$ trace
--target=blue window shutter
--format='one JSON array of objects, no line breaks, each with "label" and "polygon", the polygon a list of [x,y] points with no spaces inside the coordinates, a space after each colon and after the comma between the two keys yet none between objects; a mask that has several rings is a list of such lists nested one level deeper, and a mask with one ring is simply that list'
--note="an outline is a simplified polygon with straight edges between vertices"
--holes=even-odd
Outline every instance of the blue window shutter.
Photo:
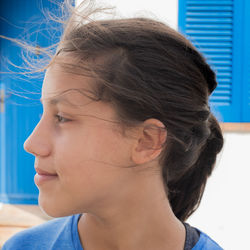
[{"label": "blue window shutter", "polygon": [[[38,190],[34,183],[34,177],[35,173],[34,166],[34,157],[24,151],[23,146],[24,141],[29,136],[39,120],[39,116],[42,112],[42,104],[39,102],[42,79],[32,74],[27,76],[15,74],[23,70],[18,68],[23,66],[21,55],[24,51],[19,47],[5,39],[0,39],[0,72],[11,72],[11,74],[0,74],[0,91],[2,96],[4,93],[4,107],[0,113],[0,202],[15,204],[38,204]],[[0,1],[0,34],[8,37],[20,39],[26,41],[30,44],[39,47],[48,46],[58,42],[58,37],[62,28],[61,24],[48,23],[48,21],[41,11],[51,10],[52,14],[57,14],[60,10],[54,2],[58,3],[63,0],[56,1],[44,0],[14,0]],[[19,67],[13,67],[7,62],[9,61]],[[39,54],[38,52],[34,59],[38,58]]]},{"label": "blue window shutter", "polygon": [[250,122],[250,31],[250,15],[249,17],[250,9],[250,1],[246,0],[245,2],[244,11],[244,28],[243,35],[244,33],[243,44],[243,50],[244,52],[243,57],[243,61],[242,65],[243,69],[243,122]]},{"label": "blue window shutter", "polygon": [[209,102],[213,112],[219,121],[224,122],[240,122],[242,119],[242,100],[241,96],[242,86],[242,81],[241,77],[242,73],[242,67],[240,67],[242,58],[241,43],[242,32],[240,28],[242,23],[242,19],[240,12],[242,9],[242,0],[179,0],[179,31],[192,41],[195,46],[204,54],[208,62],[216,72],[217,76],[218,86],[210,97]]}]

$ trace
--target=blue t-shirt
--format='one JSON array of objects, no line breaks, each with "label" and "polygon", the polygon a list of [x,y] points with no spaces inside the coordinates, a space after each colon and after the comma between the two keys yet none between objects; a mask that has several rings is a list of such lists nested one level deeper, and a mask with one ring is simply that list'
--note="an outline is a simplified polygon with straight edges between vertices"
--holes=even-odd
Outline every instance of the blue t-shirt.
[{"label": "blue t-shirt", "polygon": [[[2,250],[67,250],[84,250],[81,244],[78,232],[77,224],[81,214],[75,215],[53,219],[37,226],[35,226],[20,232],[11,237],[3,246]],[[191,250],[221,250],[222,248],[208,236],[199,230],[200,234],[199,240]]]}]

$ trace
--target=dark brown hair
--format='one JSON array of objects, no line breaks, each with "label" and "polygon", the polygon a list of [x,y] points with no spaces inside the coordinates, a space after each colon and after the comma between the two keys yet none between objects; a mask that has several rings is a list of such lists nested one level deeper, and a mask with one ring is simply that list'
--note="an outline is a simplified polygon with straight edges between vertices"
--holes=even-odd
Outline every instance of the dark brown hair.
[{"label": "dark brown hair", "polygon": [[[85,74],[89,72],[96,80],[95,94],[98,100],[110,101],[116,110],[122,125],[129,126],[140,123],[150,118],[158,119],[164,124],[167,130],[167,139],[159,160],[166,192],[174,213],[180,220],[184,221],[197,209],[203,194],[207,179],[210,175],[215,165],[217,155],[223,147],[223,135],[218,122],[210,110],[208,98],[217,85],[215,74],[207,63],[204,57],[185,37],[162,22],[145,17],[116,19],[91,20],[86,12],[74,12],[68,20],[56,53],[50,64],[59,63],[67,69],[77,74]],[[74,58],[76,63],[71,65],[59,60],[61,52]]]}]

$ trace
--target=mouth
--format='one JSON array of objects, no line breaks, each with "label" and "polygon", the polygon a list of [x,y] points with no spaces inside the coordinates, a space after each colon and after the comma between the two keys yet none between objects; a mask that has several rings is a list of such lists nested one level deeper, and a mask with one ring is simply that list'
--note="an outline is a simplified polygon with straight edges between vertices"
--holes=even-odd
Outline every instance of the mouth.
[{"label": "mouth", "polygon": [[37,186],[39,186],[43,184],[44,183],[54,180],[58,178],[58,175],[54,173],[52,173],[42,170],[38,168],[36,168],[36,170],[37,174],[34,177],[34,181]]}]

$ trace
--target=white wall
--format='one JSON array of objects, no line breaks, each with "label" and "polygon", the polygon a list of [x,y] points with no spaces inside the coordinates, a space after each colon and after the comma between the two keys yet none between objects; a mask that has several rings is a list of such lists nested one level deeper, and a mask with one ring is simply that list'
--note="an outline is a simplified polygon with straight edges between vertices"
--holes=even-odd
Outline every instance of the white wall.
[{"label": "white wall", "polygon": [[[223,150],[218,156],[216,167],[211,177],[208,181],[204,195],[200,206],[196,212],[188,219],[188,223],[200,229],[209,235],[223,247],[228,250],[245,249],[249,246],[248,239],[249,235],[250,215],[250,149],[250,133],[224,133],[225,143]],[[134,0],[105,0],[110,5],[116,6],[119,14],[124,17],[130,17],[143,14],[152,17],[156,17],[177,30],[178,0],[156,0],[152,1]]]},{"label": "white wall", "polygon": [[[172,27],[175,28],[177,27],[178,1],[176,0],[155,0],[151,1],[135,0],[96,0],[97,3],[103,4],[116,7],[116,12],[119,16],[126,17],[130,17],[138,15],[144,15],[160,19]],[[76,0],[76,3],[78,4],[82,1],[80,0]]]},{"label": "white wall", "polygon": [[250,180],[250,156],[249,152],[250,146],[250,133],[224,133],[225,145],[217,160],[216,168],[208,182],[201,204],[197,211],[191,216],[188,222],[194,226],[196,226],[211,236],[215,240],[221,244],[226,250],[244,249],[248,249],[249,245],[248,241],[249,233],[250,218],[249,214],[250,210]]}]

